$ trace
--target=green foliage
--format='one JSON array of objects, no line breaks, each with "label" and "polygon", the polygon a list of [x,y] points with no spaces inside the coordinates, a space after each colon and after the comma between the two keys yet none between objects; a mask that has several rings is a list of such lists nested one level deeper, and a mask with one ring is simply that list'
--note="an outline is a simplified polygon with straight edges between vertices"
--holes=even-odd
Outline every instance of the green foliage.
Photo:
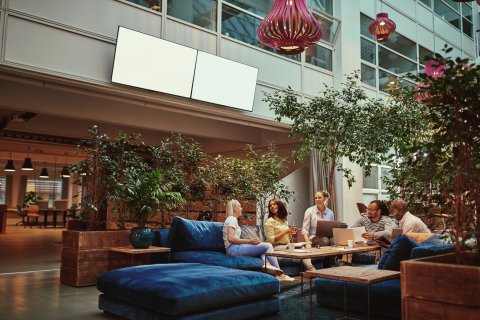
[{"label": "green foliage", "polygon": [[132,170],[132,168],[128,168],[125,175],[124,186],[122,195],[125,202],[126,207],[130,213],[132,219],[136,221],[140,227],[144,227],[148,219],[156,216],[160,213],[174,208],[181,205],[185,202],[180,193],[170,191],[172,185],[164,182],[164,174],[162,170],[156,169],[150,172],[146,171],[142,172],[138,170]]},{"label": "green foliage", "polygon": [[38,194],[34,191],[29,191],[25,196],[25,197],[24,201],[27,206],[30,204],[35,204],[37,200],[41,200],[42,198],[41,196],[37,195]]},{"label": "green foliage", "polygon": [[[402,160],[393,168],[389,191],[395,196],[402,196],[409,202],[418,204],[427,212],[435,208],[451,216],[454,224],[453,234],[455,239],[459,262],[465,262],[465,252],[469,240],[474,239],[479,242],[480,188],[480,109],[478,105],[480,98],[480,66],[468,65],[467,59],[453,59],[437,54],[432,59],[437,66],[446,66],[437,78],[424,73],[409,76],[421,84],[414,93],[402,92],[394,92],[393,99],[399,103],[409,100],[411,104],[418,104],[416,109],[424,111],[424,117],[419,119],[422,124],[418,131],[417,138],[398,152]],[[445,48],[445,54],[452,50]],[[415,98],[421,102],[415,102]]]},{"label": "green foliage", "polygon": [[300,144],[295,153],[295,159],[304,160],[310,153],[313,148],[321,153],[323,164],[330,166],[330,176],[327,182],[327,190],[332,193],[335,170],[341,171],[350,186],[355,182],[355,178],[348,168],[343,167],[343,157],[354,163],[363,167],[368,175],[372,165],[388,161],[391,157],[391,151],[411,139],[415,123],[413,113],[407,108],[399,104],[386,104],[384,100],[369,98],[360,86],[358,72],[348,76],[340,91],[326,86],[320,95],[306,102],[299,102],[297,97],[291,88],[266,95],[264,99],[275,113],[279,122],[285,117],[292,121],[290,136],[299,138]]}]

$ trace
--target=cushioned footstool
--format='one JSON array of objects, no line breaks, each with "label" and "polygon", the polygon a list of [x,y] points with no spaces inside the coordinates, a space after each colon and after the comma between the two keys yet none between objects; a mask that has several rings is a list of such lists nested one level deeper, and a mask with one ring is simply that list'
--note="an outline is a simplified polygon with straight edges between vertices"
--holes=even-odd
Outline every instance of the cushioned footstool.
[{"label": "cushioned footstool", "polygon": [[275,313],[279,311],[279,298],[274,295],[279,293],[280,288],[279,281],[274,277],[260,272],[248,271],[194,263],[173,263],[141,266],[119,269],[104,273],[97,278],[97,289],[103,293],[99,298],[99,308],[106,312],[121,316],[128,319],[223,319],[252,319],[259,316]]}]

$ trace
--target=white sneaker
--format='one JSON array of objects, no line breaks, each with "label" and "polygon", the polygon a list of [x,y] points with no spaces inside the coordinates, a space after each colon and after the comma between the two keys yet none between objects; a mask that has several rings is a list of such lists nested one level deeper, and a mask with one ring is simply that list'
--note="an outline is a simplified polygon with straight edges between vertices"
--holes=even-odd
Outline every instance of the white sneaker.
[{"label": "white sneaker", "polygon": [[267,264],[263,269],[264,272],[270,274],[270,275],[279,276],[283,274],[283,271],[280,269],[269,264]]},{"label": "white sneaker", "polygon": [[295,279],[285,274],[280,275],[276,276],[276,278],[280,281],[295,281]]}]

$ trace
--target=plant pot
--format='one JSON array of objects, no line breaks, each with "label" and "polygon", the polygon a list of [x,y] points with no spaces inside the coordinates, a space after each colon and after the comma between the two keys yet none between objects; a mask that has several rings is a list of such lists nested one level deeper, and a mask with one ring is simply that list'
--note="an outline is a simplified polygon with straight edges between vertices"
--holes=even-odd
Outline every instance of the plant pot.
[{"label": "plant pot", "polygon": [[154,234],[152,229],[148,227],[136,227],[132,228],[129,236],[130,244],[135,248],[140,249],[144,249],[149,247],[152,245]]},{"label": "plant pot", "polygon": [[405,261],[401,262],[402,320],[431,319],[476,319],[480,311],[480,276],[480,266],[476,265],[456,265],[454,253],[425,258]]}]

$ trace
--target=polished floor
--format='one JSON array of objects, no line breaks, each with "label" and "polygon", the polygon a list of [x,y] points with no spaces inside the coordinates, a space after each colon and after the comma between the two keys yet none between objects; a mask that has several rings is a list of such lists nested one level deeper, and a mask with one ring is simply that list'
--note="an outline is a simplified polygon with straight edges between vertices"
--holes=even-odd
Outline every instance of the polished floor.
[{"label": "polished floor", "polygon": [[107,315],[100,311],[97,304],[99,293],[94,286],[76,288],[60,284],[61,228],[25,228],[14,224],[20,220],[13,216],[7,219],[7,233],[0,233],[0,320],[22,319],[116,319],[116,317]]}]

